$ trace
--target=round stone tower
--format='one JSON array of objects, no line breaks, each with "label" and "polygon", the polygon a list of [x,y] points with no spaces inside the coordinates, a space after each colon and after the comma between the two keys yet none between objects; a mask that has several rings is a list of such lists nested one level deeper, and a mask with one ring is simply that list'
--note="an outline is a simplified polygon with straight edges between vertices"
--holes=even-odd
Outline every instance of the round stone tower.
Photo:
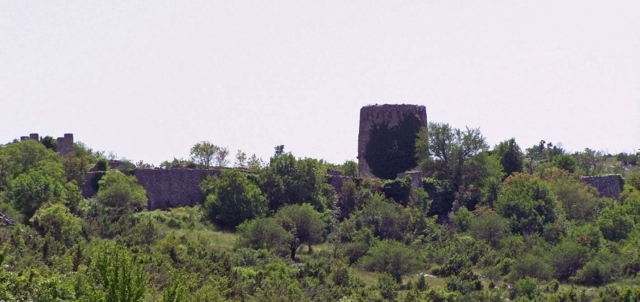
[{"label": "round stone tower", "polygon": [[[360,120],[358,142],[358,155],[359,177],[381,177],[372,173],[371,164],[365,159],[368,152],[367,146],[371,146],[370,142],[373,132],[381,129],[388,130],[383,144],[389,144],[385,148],[390,152],[394,152],[397,148],[405,146],[398,142],[403,139],[402,135],[405,128],[401,128],[408,117],[416,117],[420,127],[427,127],[427,118],[425,106],[420,105],[400,104],[391,104],[377,105],[362,106],[360,113]],[[402,156],[406,157],[410,156],[414,158],[415,150],[399,150],[404,152]],[[370,160],[372,156],[368,156]]]}]

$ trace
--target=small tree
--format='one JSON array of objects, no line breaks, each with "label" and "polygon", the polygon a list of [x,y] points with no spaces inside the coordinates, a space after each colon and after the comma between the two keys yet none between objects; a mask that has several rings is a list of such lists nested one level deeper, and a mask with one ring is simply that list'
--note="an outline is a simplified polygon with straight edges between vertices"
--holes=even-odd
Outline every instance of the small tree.
[{"label": "small tree", "polygon": [[394,240],[384,240],[374,247],[370,249],[368,255],[361,259],[361,264],[366,270],[380,272],[384,272],[390,274],[399,284],[403,275],[410,273],[420,268],[421,263],[419,261],[415,256],[416,253],[403,244]]},{"label": "small tree", "polygon": [[191,159],[197,164],[207,169],[210,167],[212,162],[217,155],[219,151],[219,147],[213,144],[208,141],[204,141],[197,143],[192,147],[190,151]]},{"label": "small tree", "polygon": [[237,244],[240,247],[247,247],[255,249],[260,249],[262,248],[279,251],[290,243],[293,237],[293,235],[285,230],[275,218],[258,218],[253,220],[248,220],[239,225],[236,230],[236,234],[238,235]]},{"label": "small tree", "polygon": [[[282,223],[285,228],[290,230],[295,240],[301,244],[307,244],[310,252],[311,250],[311,245],[322,242],[323,238],[323,232],[325,227],[325,223],[321,218],[321,214],[313,209],[311,205],[307,203],[300,205],[289,205],[280,209],[276,215],[276,218]],[[291,258],[294,259],[298,246],[292,245],[291,248]]]},{"label": "small tree", "polygon": [[219,147],[216,152],[215,155],[215,159],[217,167],[226,167],[228,164],[228,160],[226,159],[230,153],[229,149],[226,147]]},{"label": "small tree", "polygon": [[98,200],[104,207],[121,210],[118,212],[126,212],[139,210],[145,207],[147,202],[146,192],[143,187],[138,184],[134,176],[128,176],[116,170],[108,170],[99,182],[100,188],[97,195]]},{"label": "small tree", "polygon": [[241,150],[238,150],[236,154],[236,156],[235,167],[240,168],[245,168],[247,164],[247,154]]}]

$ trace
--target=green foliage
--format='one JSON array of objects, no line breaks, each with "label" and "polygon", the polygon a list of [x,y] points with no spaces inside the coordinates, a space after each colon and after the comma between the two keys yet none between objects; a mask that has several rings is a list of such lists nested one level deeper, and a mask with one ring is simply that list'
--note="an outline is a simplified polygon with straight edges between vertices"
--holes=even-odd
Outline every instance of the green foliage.
[{"label": "green foliage", "polygon": [[3,148],[8,160],[8,165],[4,167],[6,175],[11,179],[16,177],[20,174],[27,173],[33,170],[39,171],[44,175],[57,182],[63,182],[65,175],[63,166],[60,158],[57,153],[47,148],[38,142],[33,140],[24,140],[26,141],[15,142],[7,145]]},{"label": "green foliage", "polygon": [[105,207],[117,210],[122,213],[126,212],[139,210],[145,207],[147,202],[146,192],[143,187],[138,184],[134,176],[128,176],[116,170],[109,170],[99,182],[100,188],[97,195],[98,202]]},{"label": "green foliage", "polygon": [[216,155],[221,148],[217,146],[208,141],[203,141],[198,143],[197,143],[191,148],[190,152],[191,160],[200,166],[206,169],[210,168],[212,165]]},{"label": "green foliage", "polygon": [[409,216],[402,206],[388,201],[381,195],[375,194],[363,207],[361,210],[355,213],[355,217],[356,225],[363,227],[370,228],[373,232],[375,236],[381,239],[388,239],[403,240],[406,234],[409,226]]},{"label": "green foliage", "polygon": [[477,240],[484,240],[492,246],[498,248],[502,239],[509,235],[509,229],[507,220],[501,217],[491,210],[490,212],[483,213],[470,219],[470,224],[469,229],[472,237]]},{"label": "green foliage", "polygon": [[475,291],[479,291],[483,289],[483,285],[477,276],[469,269],[464,269],[457,274],[447,278],[446,282],[446,286],[447,290],[452,291],[458,292],[464,295],[467,295]]},{"label": "green foliage", "polygon": [[456,227],[457,231],[462,232],[466,232],[471,226],[472,217],[472,213],[467,209],[464,207],[462,207],[455,212],[452,219],[455,227]]},{"label": "green foliage", "polygon": [[523,297],[531,300],[535,300],[538,296],[538,281],[535,279],[530,277],[526,277],[519,280],[514,284],[515,290],[515,297]]},{"label": "green foliage", "polygon": [[294,237],[290,232],[286,231],[276,219],[272,218],[257,218],[257,219],[245,221],[236,228],[236,233],[238,236],[237,245],[240,247],[247,247],[255,249],[259,249],[263,248],[278,251],[287,247]]},{"label": "green foliage", "polygon": [[385,123],[377,125],[372,125],[369,140],[365,147],[364,157],[374,176],[384,179],[395,179],[398,173],[404,172],[417,166],[415,154],[416,144],[416,138],[420,130],[420,121],[418,117],[414,115],[408,115],[395,127],[390,127]]},{"label": "green foliage", "polygon": [[454,254],[439,268],[433,270],[434,274],[445,277],[457,275],[466,270],[471,270],[472,264],[470,260],[466,257],[462,255],[458,254]]},{"label": "green foliage", "polygon": [[570,173],[573,173],[577,171],[578,167],[577,161],[576,160],[573,156],[566,154],[559,154],[555,156],[554,155],[552,162],[553,167],[560,169],[562,169]]},{"label": "green foliage", "polygon": [[519,256],[513,265],[512,270],[508,278],[512,280],[517,280],[522,279],[526,277],[531,277],[540,280],[550,280],[553,273],[553,269],[546,259],[542,257],[529,253]]},{"label": "green foliage", "polygon": [[95,297],[102,301],[129,302],[141,301],[147,289],[147,285],[149,282],[149,277],[144,268],[128,251],[118,246],[106,246],[105,244],[95,257],[95,263],[92,267],[96,282],[99,286],[95,290],[99,292]]},{"label": "green foliage", "polygon": [[368,254],[360,260],[360,264],[367,270],[387,273],[391,275],[397,282],[401,282],[401,277],[406,274],[410,273],[421,267],[422,263],[413,256],[414,252],[403,244],[393,240],[383,240],[377,245],[369,250]]},{"label": "green foliage", "polygon": [[311,251],[311,245],[314,244],[321,243],[323,239],[325,224],[321,217],[320,213],[314,210],[310,204],[305,203],[301,205],[290,205],[282,207],[276,214],[276,218],[293,236],[293,240],[300,243],[298,244],[291,244],[291,258],[295,259],[295,252],[300,244],[306,243]]},{"label": "green foliage", "polygon": [[69,209],[62,204],[58,203],[59,204],[45,205],[40,208],[30,220],[32,226],[42,235],[50,234],[54,239],[63,243],[67,246],[71,246],[79,240],[81,236],[82,226],[83,222],[82,219],[70,213]]},{"label": "green foliage", "polygon": [[208,216],[211,220],[224,228],[234,228],[241,223],[248,219],[252,219],[266,213],[267,202],[257,185],[251,182],[242,172],[235,170],[223,170],[220,178],[213,178],[211,193],[206,198],[204,205],[205,210]]},{"label": "green foliage", "polygon": [[270,211],[275,212],[284,205],[309,203],[322,213],[327,205],[323,204],[321,190],[324,184],[326,169],[319,161],[311,159],[302,159],[298,160],[289,152],[274,156],[270,160],[269,166],[260,171],[260,188],[267,198]]},{"label": "green foliage", "polygon": [[576,157],[578,165],[584,173],[585,175],[590,176],[599,175],[603,171],[604,165],[604,156],[602,152],[593,150],[589,148],[585,148],[584,152],[576,153]]},{"label": "green foliage", "polygon": [[31,171],[26,173],[18,175],[10,184],[9,197],[12,202],[14,208],[19,211],[24,215],[26,221],[30,218],[40,206],[46,202],[57,202],[63,193],[63,187],[57,182],[50,177],[45,175],[38,171]]},{"label": "green foliage", "polygon": [[406,206],[409,200],[410,195],[411,191],[411,178],[408,176],[400,179],[387,180],[383,182],[383,193],[387,198],[392,199],[396,202]]},{"label": "green foliage", "polygon": [[552,193],[548,185],[538,179],[526,174],[516,173],[505,180],[506,188],[505,190],[498,198],[495,204],[496,211],[502,216],[508,219],[512,232],[523,234],[529,234],[537,232],[542,233],[545,224],[554,222],[556,218],[555,198]]},{"label": "green foliage", "polygon": [[342,168],[344,175],[350,177],[357,177],[359,176],[358,163],[352,160],[348,160],[343,163]]},{"label": "green foliage", "polygon": [[630,210],[625,206],[614,206],[613,208],[609,207],[604,209],[601,215],[598,219],[597,222],[602,233],[605,239],[616,242],[624,239],[636,228],[632,217],[628,213]]},{"label": "green foliage", "polygon": [[384,273],[379,276],[377,281],[376,288],[380,293],[383,299],[387,301],[392,301],[396,299],[398,295],[398,291],[400,287],[396,279],[392,275]]},{"label": "green foliage", "polygon": [[[416,142],[416,154],[418,162],[427,176],[432,176],[438,179],[446,179],[452,182],[454,191],[457,191],[458,187],[465,186],[474,182],[479,174],[478,168],[482,169],[475,160],[477,156],[489,148],[479,129],[471,129],[467,128],[464,131],[456,128],[452,128],[449,124],[443,123],[437,123],[429,122],[428,142],[421,141]],[[421,131],[420,135],[425,134]]]},{"label": "green foliage", "polygon": [[599,195],[598,191],[594,188],[581,181],[578,176],[563,170],[557,169],[550,169],[543,172],[541,176],[550,186],[551,190],[562,207],[567,219],[577,221],[591,221],[595,219],[602,209],[604,204]]},{"label": "green foliage", "polygon": [[586,247],[582,246],[575,242],[566,240],[561,243],[553,247],[549,253],[549,261],[555,272],[554,277],[560,281],[566,280],[573,275],[584,266],[587,260],[587,253],[588,251]]},{"label": "green foliage", "polygon": [[523,154],[520,148],[516,143],[514,137],[498,144],[494,149],[494,151],[498,157],[501,165],[507,177],[508,176],[516,172],[523,172]]}]

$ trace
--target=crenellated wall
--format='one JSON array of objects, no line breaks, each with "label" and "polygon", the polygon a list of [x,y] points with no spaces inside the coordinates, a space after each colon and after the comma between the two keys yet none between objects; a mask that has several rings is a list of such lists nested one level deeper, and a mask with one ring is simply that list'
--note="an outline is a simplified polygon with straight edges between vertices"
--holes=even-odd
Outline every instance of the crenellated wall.
[{"label": "crenellated wall", "polygon": [[[74,151],[74,139],[72,133],[65,133],[63,137],[58,137],[56,141],[57,143],[57,151],[60,156],[64,156]],[[21,136],[20,139],[22,141],[29,139],[37,141],[41,141],[38,133],[32,133],[28,136]]]}]

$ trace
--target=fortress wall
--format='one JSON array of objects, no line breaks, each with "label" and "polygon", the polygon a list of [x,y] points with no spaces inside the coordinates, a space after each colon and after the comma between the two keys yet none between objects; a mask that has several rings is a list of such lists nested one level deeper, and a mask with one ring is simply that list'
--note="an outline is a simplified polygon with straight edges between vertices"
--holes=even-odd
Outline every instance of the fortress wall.
[{"label": "fortress wall", "polygon": [[204,202],[204,197],[199,187],[200,183],[206,176],[211,175],[220,176],[220,170],[171,169],[173,170],[153,169],[136,169],[135,174],[139,184],[145,188],[149,199],[148,208],[150,210],[189,205],[190,206]]},{"label": "fortress wall", "polygon": [[586,177],[582,177],[581,180],[586,183],[596,188],[602,197],[607,197],[615,199],[619,199],[618,198],[622,190],[622,177],[618,174],[609,174],[611,175],[606,175]]},{"label": "fortress wall", "polygon": [[373,177],[369,166],[364,158],[365,150],[367,144],[370,138],[370,133],[374,126],[386,123],[389,128],[397,127],[407,115],[414,115],[418,117],[423,127],[427,127],[427,120],[426,107],[421,105],[399,104],[392,105],[386,104],[384,105],[374,105],[362,107],[360,113],[360,120],[358,142],[358,155],[359,177]]},{"label": "fortress wall", "polygon": [[[138,183],[146,190],[148,199],[148,209],[151,210],[183,206],[190,206],[203,203],[205,198],[200,190],[199,185],[206,176],[211,175],[220,176],[220,170],[170,169],[172,170],[158,169],[135,169],[134,174]],[[91,186],[91,180],[97,172],[89,172],[86,176],[84,185],[82,189],[84,198],[89,198],[94,196],[98,193]]]}]

